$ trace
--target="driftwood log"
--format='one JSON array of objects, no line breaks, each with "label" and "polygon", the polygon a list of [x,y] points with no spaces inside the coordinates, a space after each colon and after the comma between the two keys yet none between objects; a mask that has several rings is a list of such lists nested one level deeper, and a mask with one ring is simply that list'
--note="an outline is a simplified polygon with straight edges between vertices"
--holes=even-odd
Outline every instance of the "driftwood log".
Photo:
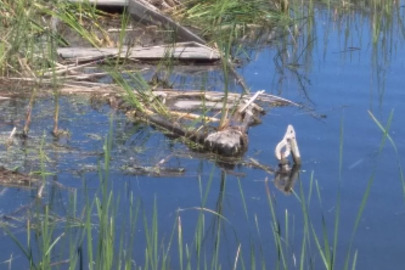
[{"label": "driftwood log", "polygon": [[127,115],[131,118],[135,120],[141,119],[149,124],[167,132],[172,136],[180,137],[190,142],[193,142],[193,149],[201,151],[207,151],[215,153],[225,157],[233,157],[242,155],[247,150],[248,144],[248,138],[246,133],[242,131],[242,128],[234,127],[228,127],[222,130],[209,132],[205,129],[202,130],[199,128],[190,129],[186,127],[178,120],[171,118],[164,117],[158,114],[150,113],[145,114],[136,110],[127,111]]},{"label": "driftwood log", "polygon": [[[155,97],[153,101],[149,100],[150,107],[144,110],[134,109],[123,100],[118,101],[111,95],[109,100],[111,104],[116,104],[115,107],[125,111],[130,118],[138,121],[141,120],[151,125],[163,130],[172,136],[180,137],[193,143],[193,147],[199,150],[213,152],[225,157],[233,157],[240,156],[247,150],[248,144],[248,139],[247,132],[250,126],[260,123],[260,117],[265,111],[257,102],[267,103],[271,106],[286,105],[294,104],[287,100],[270,95],[265,95],[263,90],[253,95],[243,95],[236,93],[228,93],[227,97],[225,93],[210,91],[161,90],[151,92]],[[158,102],[168,109],[165,114],[160,113],[153,110],[153,102]],[[225,110],[225,116],[220,117],[221,113]]]},{"label": "driftwood log", "polygon": [[57,48],[57,54],[68,62],[73,62],[78,63],[92,61],[100,59],[104,59],[110,57],[126,58],[136,60],[156,60],[168,58],[184,61],[199,61],[212,62],[220,59],[220,55],[218,51],[207,46],[199,44],[195,42],[186,42],[182,43],[178,43],[171,45],[152,46],[144,47],[132,47],[112,48],[75,47]]}]

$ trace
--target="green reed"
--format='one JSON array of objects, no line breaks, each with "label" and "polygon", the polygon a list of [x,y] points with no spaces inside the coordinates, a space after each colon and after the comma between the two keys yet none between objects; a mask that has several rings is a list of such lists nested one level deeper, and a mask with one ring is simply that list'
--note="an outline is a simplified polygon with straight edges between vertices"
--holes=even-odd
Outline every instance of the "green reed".
[{"label": "green reed", "polygon": [[214,39],[217,37],[216,29],[218,26],[224,30],[224,33],[234,25],[238,25],[238,30],[242,31],[248,27],[251,24],[264,26],[273,23],[278,20],[282,13],[272,1],[254,0],[249,2],[238,0],[229,0],[221,1],[209,0],[207,1],[191,1],[187,2],[186,8],[180,10],[175,13],[175,17],[180,17],[181,20],[201,28],[202,34]]},{"label": "green reed", "polygon": [[30,73],[29,66],[33,59],[35,43],[34,36],[44,30],[44,27],[41,27],[39,23],[36,22],[35,9],[30,1],[25,0],[11,1],[1,0],[0,2],[1,22],[0,33],[2,37],[0,40],[1,46],[0,46],[3,53],[1,57],[1,64],[0,68],[1,76],[5,76],[11,73],[15,74]]},{"label": "green reed", "polygon": [[370,116],[377,126],[383,133],[383,139],[382,137],[383,142],[388,139],[388,140],[393,148],[395,153],[395,159],[397,164],[399,176],[401,182],[403,195],[405,200],[405,177],[403,169],[401,165],[401,161],[399,153],[396,144],[392,138],[389,134],[389,129],[393,118],[394,112],[394,110],[392,110],[387,121],[386,127],[385,125],[384,127],[381,123],[370,111],[368,112]]}]

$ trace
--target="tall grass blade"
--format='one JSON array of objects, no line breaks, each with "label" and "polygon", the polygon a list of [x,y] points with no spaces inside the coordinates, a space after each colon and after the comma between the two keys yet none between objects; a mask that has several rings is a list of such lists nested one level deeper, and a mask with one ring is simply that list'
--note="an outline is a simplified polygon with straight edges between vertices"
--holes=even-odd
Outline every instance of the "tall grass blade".
[{"label": "tall grass blade", "polygon": [[180,270],[183,270],[183,236],[183,232],[181,222],[181,218],[179,214],[177,218],[178,230],[178,248],[179,258]]},{"label": "tall grass blade", "polygon": [[243,207],[246,219],[247,221],[249,218],[248,211],[244,193],[241,182],[240,178],[237,179],[238,185],[238,186],[241,197]]},{"label": "tall grass blade", "polygon": [[387,138],[391,144],[394,150],[396,155],[396,159],[399,172],[399,174],[401,182],[403,195],[403,196],[405,200],[405,176],[403,170],[399,157],[400,157],[397,146],[391,136],[389,135],[388,130],[391,124],[393,118],[394,110],[392,110],[389,116],[386,127],[384,127],[372,113],[371,111],[367,111],[372,119],[380,129],[383,133],[384,137],[382,138]]},{"label": "tall grass blade", "polygon": [[2,228],[6,233],[13,241],[23,253],[26,258],[28,259],[30,267],[30,269],[38,269],[33,260],[32,251],[30,248],[30,245],[28,245],[28,248],[25,248],[25,246],[6,226],[2,226]]},{"label": "tall grass blade", "polygon": [[277,251],[278,258],[276,264],[276,269],[280,268],[280,264],[283,269],[287,269],[287,264],[286,259],[284,253],[284,249],[282,243],[282,238],[280,226],[275,210],[275,208],[273,200],[269,186],[269,182],[267,177],[266,176],[265,183],[266,193],[267,199],[271,214],[272,219],[271,226],[274,239]]},{"label": "tall grass blade", "polygon": [[[356,218],[353,229],[347,255],[345,262],[345,266],[344,269],[349,269],[350,252],[353,244],[354,238],[359,226],[362,215],[366,206],[367,201],[370,194],[371,188],[375,178],[377,166],[374,166],[372,173],[368,180],[367,185],[362,198],[361,203],[357,212]],[[377,125],[383,132],[383,136],[381,140],[378,152],[379,156],[384,148],[387,137],[393,144],[393,141],[388,133],[392,121],[393,113],[392,111],[384,128],[381,123],[375,118],[373,114],[369,111],[370,116],[374,120]]]},{"label": "tall grass blade", "polygon": [[240,255],[241,249],[241,244],[239,244],[237,250],[237,251],[234,262],[233,269],[234,270],[238,269],[237,268],[238,263]]}]

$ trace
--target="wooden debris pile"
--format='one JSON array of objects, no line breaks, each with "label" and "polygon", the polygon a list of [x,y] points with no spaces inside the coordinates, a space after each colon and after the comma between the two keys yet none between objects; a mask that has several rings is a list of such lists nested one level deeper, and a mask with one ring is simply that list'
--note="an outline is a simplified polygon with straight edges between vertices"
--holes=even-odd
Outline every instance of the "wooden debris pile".
[{"label": "wooden debris pile", "polygon": [[[270,106],[292,104],[288,101],[277,97],[264,94],[264,91],[260,91],[253,95],[248,93],[248,89],[243,80],[237,73],[231,63],[227,63],[245,92],[243,94],[208,91],[191,91],[167,89],[143,92],[134,90],[134,95],[142,104],[142,108],[134,106],[125,101],[125,94],[114,92],[104,95],[113,107],[123,110],[127,115],[136,121],[141,120],[163,130],[172,136],[181,137],[197,150],[213,152],[222,156],[230,157],[239,156],[246,151],[248,144],[247,132],[249,127],[259,123],[264,110],[260,103],[265,103]],[[160,25],[174,31],[178,38],[187,41],[168,45],[164,44],[157,46],[125,46],[117,48],[71,47],[58,49],[57,53],[62,58],[67,69],[59,68],[58,73],[68,75],[77,70],[74,65],[84,67],[89,63],[93,63],[111,58],[127,59],[139,61],[150,61],[162,59],[173,59],[179,61],[206,62],[213,62],[221,60],[221,54],[215,49],[206,46],[203,39],[188,29],[180,25],[158,9],[153,1],[139,0],[130,0],[119,2],[127,7],[128,11],[135,20],[143,23]],[[104,0],[93,2],[97,5],[117,5],[117,1],[111,1]],[[82,2],[77,0],[73,2]]]},{"label": "wooden debris pile", "polygon": [[[263,90],[251,95],[243,80],[237,73],[231,62],[225,63],[245,92],[241,93],[165,89],[141,91],[134,90],[133,94],[143,105],[137,107],[128,102],[128,94],[121,89],[115,84],[106,84],[94,81],[95,76],[107,74],[98,74],[81,72],[84,68],[93,67],[110,59],[127,59],[135,61],[154,61],[162,59],[197,62],[218,62],[221,58],[221,53],[217,50],[206,45],[204,40],[175,22],[144,0],[129,0],[124,3],[133,17],[138,20],[150,23],[158,22],[162,25],[171,29],[186,42],[148,46],[92,47],[66,47],[56,49],[61,61],[42,75],[41,83],[51,83],[55,78],[55,74],[63,82],[63,86],[54,91],[55,98],[60,93],[75,93],[90,92],[108,100],[113,107],[123,111],[135,121],[143,121],[173,136],[181,138],[196,150],[213,152],[225,157],[234,157],[241,156],[248,148],[248,127],[258,124],[265,111],[264,106],[297,105],[292,102],[276,96],[265,94]],[[54,135],[58,134],[57,123],[59,108],[55,110],[55,124]],[[98,0],[97,4],[109,2]],[[32,81],[37,82],[36,78],[27,78]],[[30,114],[27,116],[28,126]],[[85,1],[91,3],[95,1]]]},{"label": "wooden debris pile", "polygon": [[[188,142],[192,142],[193,148],[203,151],[209,151],[227,157],[234,157],[242,155],[247,149],[248,145],[248,139],[247,132],[249,127],[260,123],[260,119],[266,110],[258,104],[267,104],[268,106],[285,105],[290,105],[294,103],[276,96],[265,94],[263,90],[253,95],[249,94],[242,95],[238,93],[225,93],[213,91],[190,91],[166,89],[167,90],[156,90],[151,92],[154,98],[149,102],[150,106],[142,110],[135,109],[123,101],[117,101],[114,97],[110,96],[110,103],[115,105],[118,108],[125,111],[128,116],[135,120],[141,120],[163,130],[172,136],[180,137]],[[155,107],[165,107],[165,112],[155,110]]]},{"label": "wooden debris pile", "polygon": [[29,188],[33,188],[34,185],[38,184],[38,179],[35,178],[26,174],[21,173],[7,169],[2,166],[0,166],[0,186],[18,187]]}]

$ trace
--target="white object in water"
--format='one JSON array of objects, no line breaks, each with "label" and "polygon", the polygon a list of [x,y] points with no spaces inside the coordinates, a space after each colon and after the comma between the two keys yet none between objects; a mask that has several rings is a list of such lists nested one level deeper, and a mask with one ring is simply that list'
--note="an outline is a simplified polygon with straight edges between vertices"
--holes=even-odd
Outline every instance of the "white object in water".
[{"label": "white object in water", "polygon": [[283,138],[277,145],[275,149],[275,154],[276,158],[280,161],[287,158],[290,154],[292,154],[294,163],[298,165],[301,164],[301,159],[297,141],[296,138],[296,134],[294,129],[292,125],[288,125],[286,132]]}]

